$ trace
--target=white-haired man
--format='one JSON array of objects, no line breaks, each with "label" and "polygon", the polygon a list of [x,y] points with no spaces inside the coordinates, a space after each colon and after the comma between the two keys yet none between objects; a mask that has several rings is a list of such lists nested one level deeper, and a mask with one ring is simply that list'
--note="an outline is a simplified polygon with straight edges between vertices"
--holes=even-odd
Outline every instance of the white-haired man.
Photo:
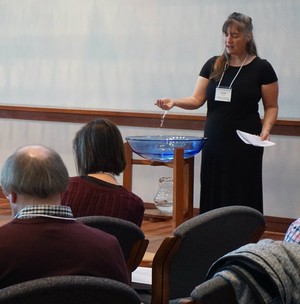
[{"label": "white-haired man", "polygon": [[37,145],[28,145],[18,149],[4,162],[0,178],[1,187],[9,200],[14,219],[0,228],[0,288],[21,282],[43,277],[61,275],[86,275],[104,277],[128,283],[128,274],[125,261],[119,244],[116,238],[97,229],[91,228],[77,222],[73,216],[71,209],[67,206],[62,206],[60,202],[62,193],[67,189],[69,177],[66,167],[58,153],[48,147]]}]

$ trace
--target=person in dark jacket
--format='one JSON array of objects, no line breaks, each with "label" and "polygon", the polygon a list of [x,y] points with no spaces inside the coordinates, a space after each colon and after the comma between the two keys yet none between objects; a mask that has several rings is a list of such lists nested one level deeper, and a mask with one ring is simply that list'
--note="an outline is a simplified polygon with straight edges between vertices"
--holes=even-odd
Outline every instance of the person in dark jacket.
[{"label": "person in dark jacket", "polygon": [[38,145],[29,145],[17,149],[5,162],[2,169],[0,179],[1,186],[11,205],[13,220],[0,227],[0,289],[18,283],[44,277],[64,275],[84,275],[109,278],[128,284],[129,280],[125,260],[120,246],[116,238],[97,229],[86,226],[76,221],[69,206],[61,206],[61,195],[67,188],[69,177],[67,170],[60,156],[50,148]]}]

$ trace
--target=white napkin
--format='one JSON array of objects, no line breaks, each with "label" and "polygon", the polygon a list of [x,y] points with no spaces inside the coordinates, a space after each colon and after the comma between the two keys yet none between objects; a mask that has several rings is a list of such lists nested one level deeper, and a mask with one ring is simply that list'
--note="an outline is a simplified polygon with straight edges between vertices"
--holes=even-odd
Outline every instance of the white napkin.
[{"label": "white napkin", "polygon": [[266,147],[275,145],[275,143],[267,140],[262,141],[259,136],[248,133],[238,130],[236,131],[238,135],[246,144],[250,144],[256,146],[262,147]]}]

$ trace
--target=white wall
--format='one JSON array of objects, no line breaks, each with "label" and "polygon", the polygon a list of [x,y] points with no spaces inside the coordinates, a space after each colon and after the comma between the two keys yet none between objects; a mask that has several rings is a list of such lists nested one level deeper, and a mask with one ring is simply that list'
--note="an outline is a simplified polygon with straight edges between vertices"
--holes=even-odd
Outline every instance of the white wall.
[{"label": "white wall", "polygon": [[300,24],[300,0],[294,0],[129,0],[0,0],[0,103],[86,108],[155,111],[160,111],[153,106],[153,100],[166,96],[186,96],[192,92],[195,81],[204,62],[212,56],[221,53],[223,47],[221,27],[228,15],[234,11],[239,11],[251,16],[254,24],[254,34],[260,56],[269,60],[275,68],[280,80],[280,117],[300,117],[300,108],[296,97],[300,96],[300,89],[298,82],[300,75],[300,64],[298,52],[300,48],[299,34]]},{"label": "white wall", "polygon": [[[272,136],[272,140],[277,144],[274,146],[265,148],[264,163],[264,198],[265,214],[271,216],[295,218],[300,216],[300,206],[299,202],[300,192],[300,181],[299,177],[300,167],[299,157],[300,139],[293,137]],[[83,124],[40,122],[36,122],[17,120],[10,120],[0,119],[1,140],[0,145],[0,164],[18,147],[22,145],[38,143],[50,146],[60,153],[68,168],[70,176],[76,175],[72,152],[71,143],[75,133]],[[133,191],[139,195],[146,201],[153,202],[153,198],[158,189],[158,179],[163,176],[172,176],[172,169],[164,167],[159,167],[141,166],[135,165],[133,170]],[[154,135],[161,134],[194,135],[199,136],[199,132],[193,131],[165,130],[163,131],[156,129],[124,127],[120,127],[123,137],[134,135]],[[194,206],[199,208],[199,189],[200,165],[201,153],[195,157],[194,201]],[[122,185],[122,175],[118,180]]]}]

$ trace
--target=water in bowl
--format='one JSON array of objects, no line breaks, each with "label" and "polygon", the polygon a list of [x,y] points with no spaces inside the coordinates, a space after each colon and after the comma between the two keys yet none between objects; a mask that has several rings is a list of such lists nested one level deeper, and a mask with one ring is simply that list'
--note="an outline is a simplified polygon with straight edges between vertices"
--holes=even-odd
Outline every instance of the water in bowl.
[{"label": "water in bowl", "polygon": [[137,154],[147,159],[166,162],[172,161],[174,157],[174,152],[176,148],[184,147],[184,158],[192,157],[200,152],[207,138],[202,138],[190,136],[154,135],[156,136],[130,136],[126,137],[126,141],[127,140],[132,150]]}]

